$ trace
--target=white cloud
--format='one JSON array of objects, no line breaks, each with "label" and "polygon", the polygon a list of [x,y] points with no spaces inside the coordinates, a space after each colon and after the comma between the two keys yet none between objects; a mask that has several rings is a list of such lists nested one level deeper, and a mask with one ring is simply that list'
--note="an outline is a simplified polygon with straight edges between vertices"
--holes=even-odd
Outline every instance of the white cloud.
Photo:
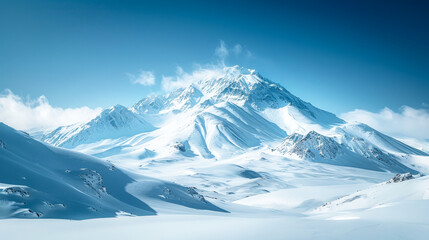
[{"label": "white cloud", "polygon": [[101,112],[101,108],[92,109],[86,106],[77,108],[60,108],[51,106],[46,97],[42,95],[37,100],[24,101],[18,96],[9,90],[6,90],[6,94],[0,94],[0,121],[14,128],[21,130],[45,130],[55,128],[61,126],[88,121]]},{"label": "white cloud", "polygon": [[215,48],[215,56],[219,59],[221,63],[224,63],[225,59],[229,56],[231,51],[233,53],[235,57],[242,57],[249,58],[253,57],[253,56],[252,52],[244,47],[240,44],[239,43],[235,44],[232,48],[228,48],[226,44],[223,40],[220,40],[219,46]]},{"label": "white cloud", "polygon": [[425,109],[417,109],[407,106],[403,106],[396,112],[388,108],[384,108],[379,112],[371,112],[359,109],[346,113],[341,114],[340,117],[347,121],[351,122],[355,121],[364,123],[382,132],[397,138],[412,138],[422,140],[429,139],[429,110]]},{"label": "white cloud", "polygon": [[144,86],[151,86],[155,84],[155,77],[153,71],[141,71],[139,75],[137,76],[130,74],[128,74],[134,84],[140,84]]},{"label": "white cloud", "polygon": [[204,67],[198,65],[195,70],[191,73],[185,72],[181,67],[177,67],[176,72],[176,76],[162,76],[162,87],[164,91],[169,92],[177,89],[186,87],[193,83],[197,81],[202,80],[202,81],[211,79],[222,76],[224,69],[224,65],[208,65]]}]

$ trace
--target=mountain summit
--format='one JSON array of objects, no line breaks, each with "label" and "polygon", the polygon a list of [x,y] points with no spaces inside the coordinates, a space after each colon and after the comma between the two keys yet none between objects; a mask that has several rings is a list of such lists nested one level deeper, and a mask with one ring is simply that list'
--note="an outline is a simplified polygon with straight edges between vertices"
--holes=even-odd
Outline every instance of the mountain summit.
[{"label": "mountain summit", "polygon": [[317,108],[295,96],[280,85],[265,78],[254,70],[250,69],[246,69],[236,65],[232,67],[225,67],[207,72],[206,75],[200,74],[190,77],[193,81],[188,87],[178,89],[164,96],[152,96],[144,98],[132,107],[133,111],[141,114],[150,113],[163,113],[175,110],[182,111],[193,107],[197,105],[204,107],[226,102],[232,103],[240,106],[247,105],[259,111],[267,109],[279,109],[288,106],[292,107],[307,118],[320,124],[334,124],[343,123],[345,122],[332,114]]}]

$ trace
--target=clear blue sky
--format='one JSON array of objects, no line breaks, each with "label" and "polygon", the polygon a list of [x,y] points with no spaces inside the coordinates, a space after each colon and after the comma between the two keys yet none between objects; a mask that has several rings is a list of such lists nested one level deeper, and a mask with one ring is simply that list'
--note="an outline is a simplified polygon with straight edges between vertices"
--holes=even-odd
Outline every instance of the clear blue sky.
[{"label": "clear blue sky", "polygon": [[[9,89],[21,96],[37,97],[44,94],[53,106],[72,107],[86,105],[92,107],[107,107],[118,103],[129,106],[151,92],[159,92],[161,75],[173,75],[177,65],[190,72],[193,64],[215,62],[214,50],[222,39],[231,47],[238,43],[253,53],[251,57],[232,57],[225,60],[228,65],[237,64],[256,69],[268,78],[280,83],[296,95],[322,108],[338,114],[358,108],[376,111],[386,106],[395,109],[403,105],[408,105],[417,108],[429,103],[429,1],[327,1],[266,1],[98,1],[25,1],[16,0],[0,2],[0,90]],[[132,84],[126,73],[137,74],[141,70],[154,71],[158,82],[155,86],[147,87]]]}]

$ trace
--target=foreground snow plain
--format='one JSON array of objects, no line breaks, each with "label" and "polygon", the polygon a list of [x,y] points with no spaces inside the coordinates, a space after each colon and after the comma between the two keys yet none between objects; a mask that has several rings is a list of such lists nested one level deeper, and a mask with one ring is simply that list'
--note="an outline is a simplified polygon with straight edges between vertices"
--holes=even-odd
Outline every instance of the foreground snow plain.
[{"label": "foreground snow plain", "polygon": [[[255,215],[225,214],[221,216],[200,214],[196,215],[166,215],[139,217],[121,217],[78,221],[43,219],[34,220],[16,219],[0,220],[0,226],[2,239],[98,239],[108,240],[113,239],[235,239],[347,239],[426,239],[429,232],[428,218],[426,213],[422,213],[420,209],[421,205],[413,205],[402,205],[395,208],[380,208],[365,212],[342,216],[334,216],[329,219],[313,219],[295,215],[274,213],[268,215],[264,214]],[[400,214],[401,218],[394,218]]]}]

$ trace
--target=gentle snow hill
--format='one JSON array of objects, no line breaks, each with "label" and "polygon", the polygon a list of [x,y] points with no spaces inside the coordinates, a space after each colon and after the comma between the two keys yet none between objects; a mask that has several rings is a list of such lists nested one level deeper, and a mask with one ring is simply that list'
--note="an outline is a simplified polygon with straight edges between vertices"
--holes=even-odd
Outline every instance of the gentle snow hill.
[{"label": "gentle snow hill", "polygon": [[[427,176],[422,177],[418,176],[414,176],[409,173],[404,174],[399,174],[390,180],[340,198],[336,200],[327,203],[311,212],[316,214],[333,212],[340,213],[350,213],[354,211],[373,210],[379,208],[386,208],[393,207],[396,205],[409,205],[410,211],[414,206],[425,206],[428,210],[429,198],[429,177]],[[428,214],[426,212],[421,214]]]},{"label": "gentle snow hill", "polygon": [[120,105],[115,106],[103,111],[96,117],[92,120],[84,124],[77,124],[58,128],[52,132],[42,137],[41,140],[54,145],[69,148],[82,144],[94,142],[106,139],[125,137],[129,137],[142,132],[150,131],[154,129],[143,117],[132,112],[125,107]]},{"label": "gentle snow hill", "polygon": [[[35,218],[39,217],[52,218],[82,219],[100,217],[113,217],[120,213],[139,215],[153,215],[157,212],[140,199],[156,202],[162,202],[166,205],[183,206],[188,208],[223,211],[206,200],[193,189],[155,179],[142,176],[132,178],[113,165],[90,156],[50,146],[33,139],[25,133],[17,131],[0,122],[0,218],[16,217],[21,218]],[[129,185],[134,187],[128,189]]]}]

